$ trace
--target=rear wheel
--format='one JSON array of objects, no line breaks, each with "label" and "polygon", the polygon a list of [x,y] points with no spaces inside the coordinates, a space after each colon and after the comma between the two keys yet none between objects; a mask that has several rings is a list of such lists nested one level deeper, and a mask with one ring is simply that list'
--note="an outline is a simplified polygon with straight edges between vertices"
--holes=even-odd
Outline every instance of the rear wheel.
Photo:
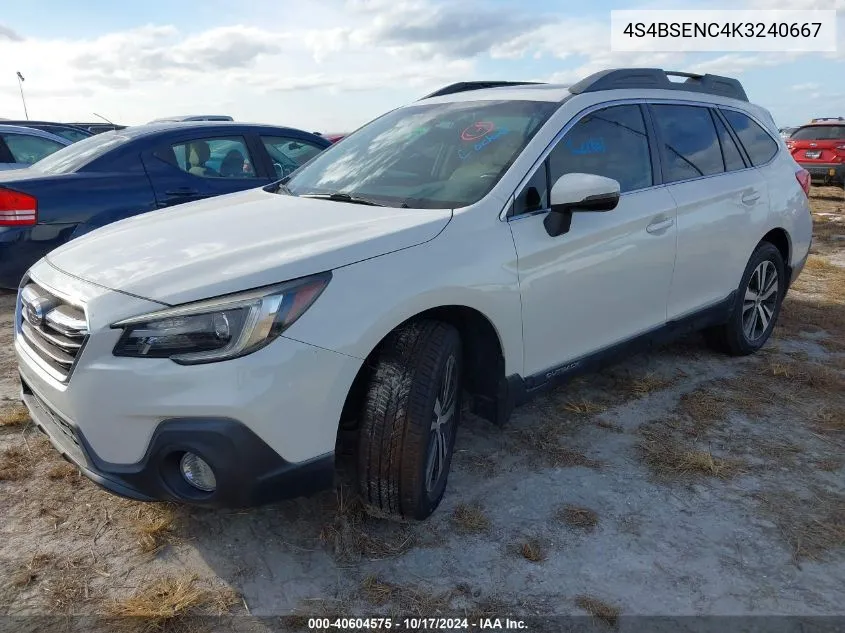
[{"label": "rear wheel", "polygon": [[375,369],[365,396],[358,445],[358,474],[359,488],[366,504],[379,512],[406,519],[423,519],[430,515],[440,502],[445,491],[460,414],[460,398],[462,383],[462,353],[460,336],[455,328],[439,321],[420,320],[401,327],[387,337],[378,352]]},{"label": "rear wheel", "polygon": [[723,325],[705,331],[706,339],[712,347],[736,356],[751,354],[761,348],[769,338],[775,325],[786,289],[785,266],[780,252],[772,243],[762,242],[755,250],[747,265],[738,289],[736,300],[730,319]]}]

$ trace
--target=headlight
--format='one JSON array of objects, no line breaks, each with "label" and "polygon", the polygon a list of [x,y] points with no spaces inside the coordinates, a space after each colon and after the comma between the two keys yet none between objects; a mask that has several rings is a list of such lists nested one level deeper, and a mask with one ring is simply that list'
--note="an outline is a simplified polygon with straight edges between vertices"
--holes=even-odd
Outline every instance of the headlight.
[{"label": "headlight", "polygon": [[314,302],[329,282],[331,273],[323,273],[283,284],[165,309],[114,323],[111,327],[125,330],[112,352],[117,356],[147,358],[168,358],[180,364],[197,364],[229,359],[248,354],[268,344],[294,323]]}]

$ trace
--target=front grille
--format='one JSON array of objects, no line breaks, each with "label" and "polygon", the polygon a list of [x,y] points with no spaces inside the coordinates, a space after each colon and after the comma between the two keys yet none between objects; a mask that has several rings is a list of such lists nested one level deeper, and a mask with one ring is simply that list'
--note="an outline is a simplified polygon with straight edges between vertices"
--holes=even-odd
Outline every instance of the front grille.
[{"label": "front grille", "polygon": [[87,323],[84,312],[80,307],[72,305],[33,282],[28,282],[21,291],[19,313],[17,317],[18,331],[28,349],[42,361],[42,366],[56,379],[65,382],[69,376],[88,335]]}]

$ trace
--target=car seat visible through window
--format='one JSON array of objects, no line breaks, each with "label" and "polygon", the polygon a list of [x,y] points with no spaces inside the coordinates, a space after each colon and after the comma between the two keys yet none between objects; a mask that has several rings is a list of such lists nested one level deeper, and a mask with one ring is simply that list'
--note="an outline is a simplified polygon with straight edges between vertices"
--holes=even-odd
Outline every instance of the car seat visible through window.
[{"label": "car seat visible through window", "polygon": [[241,178],[245,176],[244,169],[245,158],[240,151],[233,149],[226,154],[220,165],[220,176],[226,178]]},{"label": "car seat visible through window", "polygon": [[194,141],[189,144],[187,152],[188,173],[199,176],[206,177],[219,175],[212,169],[207,167],[206,163],[209,159],[211,154],[208,143],[204,141]]}]

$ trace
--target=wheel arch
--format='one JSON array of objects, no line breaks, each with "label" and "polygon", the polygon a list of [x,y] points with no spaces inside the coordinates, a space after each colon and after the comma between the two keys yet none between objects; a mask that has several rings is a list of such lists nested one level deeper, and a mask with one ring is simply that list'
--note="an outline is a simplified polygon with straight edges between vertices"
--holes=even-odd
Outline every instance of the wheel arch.
[{"label": "wheel arch", "polygon": [[767,232],[762,238],[760,242],[768,242],[775,246],[779,251],[784,261],[785,266],[789,268],[791,264],[791,258],[792,246],[791,239],[788,232],[784,228],[776,227]]},{"label": "wheel arch", "polygon": [[464,369],[463,374],[464,390],[470,394],[470,409],[478,415],[498,424],[505,422],[513,406],[513,395],[509,393],[508,384],[505,374],[505,362],[503,341],[493,322],[478,309],[464,305],[452,304],[429,308],[406,318],[384,333],[363,362],[348,391],[341,414],[339,433],[348,432],[357,428],[358,417],[368,381],[375,367],[379,350],[390,333],[407,324],[420,319],[430,319],[445,322],[456,328],[461,336],[464,358]]}]

